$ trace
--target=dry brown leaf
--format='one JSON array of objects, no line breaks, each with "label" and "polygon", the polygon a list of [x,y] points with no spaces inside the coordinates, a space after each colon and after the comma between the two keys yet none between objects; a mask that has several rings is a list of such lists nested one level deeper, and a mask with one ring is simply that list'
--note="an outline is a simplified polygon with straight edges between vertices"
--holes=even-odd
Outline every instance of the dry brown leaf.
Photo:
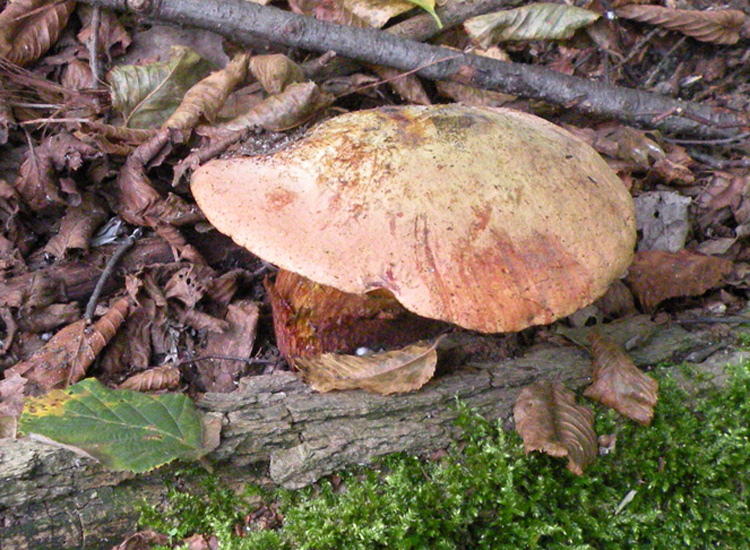
[{"label": "dry brown leaf", "polygon": [[616,319],[637,313],[633,295],[629,288],[619,279],[611,284],[607,291],[595,304],[607,319]]},{"label": "dry brown leaf", "polygon": [[115,334],[127,315],[129,307],[127,298],[122,298],[115,303],[105,315],[92,325],[87,325],[85,320],[81,320],[67,326],[55,334],[46,345],[28,360],[17,364],[6,372],[6,376],[16,373],[37,384],[45,391],[67,387],[83,378],[88,368],[100,352]]},{"label": "dry brown leaf", "polygon": [[153,299],[149,297],[142,297],[138,306],[129,315],[125,324],[111,341],[102,354],[99,364],[99,369],[111,380],[119,377],[120,372],[127,372],[145,370],[151,363],[151,333],[152,327],[157,321],[157,307]]},{"label": "dry brown leaf", "polygon": [[747,16],[740,10],[725,10],[703,11],[677,9],[648,5],[628,5],[617,8],[616,14],[620,17],[654,25],[661,26],[670,30],[677,31],[701,41],[725,45],[734,44],[740,39],[740,31],[747,20]]},{"label": "dry brown leaf", "polygon": [[90,193],[86,192],[82,194],[82,201],[78,206],[69,207],[67,212],[63,218],[58,232],[50,239],[43,250],[57,258],[62,258],[71,249],[83,251],[88,251],[90,240],[95,230],[108,218],[109,213],[103,200]]},{"label": "dry brown leaf", "polygon": [[180,372],[178,368],[171,364],[149,369],[131,376],[121,383],[118,387],[120,389],[128,389],[141,392],[169,390],[177,388],[180,382]]},{"label": "dry brown leaf", "polygon": [[270,94],[277,94],[282,92],[291,84],[303,82],[307,79],[301,67],[284,54],[270,54],[268,55],[260,55],[252,57],[249,64],[250,71],[258,81],[266,92]]},{"label": "dry brown leaf", "polygon": [[213,269],[205,265],[198,265],[192,264],[177,271],[167,282],[165,286],[165,294],[167,298],[176,298],[192,309],[203,297],[211,285],[216,273]]},{"label": "dry brown leaf", "polygon": [[7,4],[5,8],[0,15],[0,56],[18,65],[24,65],[37,59],[53,45],[66,25],[69,17],[75,7],[74,0],[16,0]]},{"label": "dry brown leaf", "polygon": [[724,279],[732,270],[732,262],[721,258],[694,253],[684,249],[675,253],[660,251],[642,251],[636,253],[626,281],[645,311],[653,310],[659,303],[670,298],[701,295],[708,290],[721,284]]},{"label": "dry brown leaf", "polygon": [[650,425],[657,400],[658,382],[645,374],[636,367],[629,355],[610,339],[594,330],[590,335],[593,364],[593,382],[584,392],[585,396],[597,401],[646,426]]},{"label": "dry brown leaf", "polygon": [[[122,55],[131,43],[130,35],[120,21],[116,13],[108,10],[102,10],[99,17],[98,34],[98,39],[99,53],[110,58]],[[82,27],[77,35],[77,39],[83,44],[88,45],[93,35],[93,29],[91,25],[93,10],[92,6],[81,3],[77,4],[77,13],[81,21]]]},{"label": "dry brown leaf", "polygon": [[255,303],[248,301],[240,301],[229,305],[225,319],[227,326],[226,330],[220,333],[208,333],[206,347],[200,356],[230,357],[234,359],[207,359],[196,364],[196,369],[201,386],[205,391],[220,392],[226,393],[236,389],[236,383],[239,378],[246,370],[246,363],[241,360],[251,357],[254,346],[259,315],[259,309]]},{"label": "dry brown leaf", "polygon": [[594,414],[589,408],[575,404],[575,395],[560,382],[540,380],[524,388],[516,401],[513,412],[516,425],[516,430],[523,439],[525,452],[540,451],[552,456],[568,458],[567,468],[577,475],[582,475],[584,469],[595,460],[598,448],[596,435],[593,428]]},{"label": "dry brown leaf", "polygon": [[419,343],[410,345],[398,350],[379,353],[367,356],[328,354],[324,354],[316,357],[300,358],[295,361],[295,366],[302,372],[305,379],[316,391],[325,392],[334,390],[363,389],[383,395],[416,391],[431,379],[434,374],[437,358],[436,347],[440,338],[431,343]]},{"label": "dry brown leaf", "polygon": [[224,69],[213,73],[190,88],[185,94],[178,108],[162,126],[162,129],[192,130],[202,118],[211,123],[233,89],[238,83],[245,79],[250,55],[246,53],[236,55]]},{"label": "dry brown leaf", "polygon": [[21,167],[17,178],[14,183],[15,188],[33,211],[41,213],[50,213],[56,210],[61,210],[66,204],[61,191],[61,185],[58,175],[58,171],[76,171],[82,166],[84,161],[94,158],[100,154],[97,150],[65,132],[60,132],[46,139],[39,147],[29,150]]},{"label": "dry brown leaf", "polygon": [[258,126],[273,131],[280,131],[292,128],[305,122],[317,111],[326,107],[332,103],[333,97],[320,91],[319,87],[313,82],[306,82],[297,84],[291,84],[281,93],[270,96],[260,103],[252,107],[248,112],[218,126],[223,131],[231,132],[248,129]]}]

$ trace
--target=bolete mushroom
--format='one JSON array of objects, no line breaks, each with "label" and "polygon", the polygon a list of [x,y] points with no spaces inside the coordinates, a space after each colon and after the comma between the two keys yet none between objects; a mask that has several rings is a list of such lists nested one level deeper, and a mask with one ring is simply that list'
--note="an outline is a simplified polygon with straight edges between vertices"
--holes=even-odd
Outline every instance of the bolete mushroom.
[{"label": "bolete mushroom", "polygon": [[483,332],[509,332],[551,322],[595,301],[630,264],[636,237],[634,206],[629,194],[618,177],[589,145],[557,126],[532,115],[511,110],[448,105],[391,107],[345,114],[318,125],[304,139],[273,155],[212,161],[197,170],[192,179],[192,193],[211,224],[262,259],[325,285],[358,295],[380,289],[390,291],[405,308],[417,314]]}]

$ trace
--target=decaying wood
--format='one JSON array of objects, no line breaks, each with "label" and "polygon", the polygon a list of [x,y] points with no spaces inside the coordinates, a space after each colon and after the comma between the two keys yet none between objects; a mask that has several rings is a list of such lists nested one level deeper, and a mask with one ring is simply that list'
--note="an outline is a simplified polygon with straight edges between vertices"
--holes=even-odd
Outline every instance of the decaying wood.
[{"label": "decaying wood", "polygon": [[[507,418],[521,387],[543,377],[561,380],[571,388],[587,384],[591,370],[589,355],[582,348],[545,345],[533,348],[521,358],[502,362],[465,365],[428,383],[421,391],[409,395],[382,397],[358,391],[315,394],[288,372],[247,378],[232,394],[206,394],[198,404],[204,411],[222,419],[221,445],[208,457],[215,463],[217,475],[230,478],[234,483],[258,481],[257,472],[264,472],[274,483],[288,487],[300,487],[348,465],[366,463],[383,454],[401,451],[418,454],[447,446],[456,436],[456,397],[490,418]],[[159,471],[143,476],[106,472],[97,463],[68,451],[28,439],[0,441],[0,548],[45,550],[71,547],[110,548],[119,537],[134,530],[137,511],[132,503],[142,499],[157,503],[167,490]],[[637,365],[651,365],[667,359],[682,360],[687,354],[716,345],[709,332],[690,332],[678,326],[657,327],[645,317],[637,317],[604,331],[620,343],[637,340],[646,343],[631,352]],[[712,364],[721,367],[729,361],[717,355]]]}]

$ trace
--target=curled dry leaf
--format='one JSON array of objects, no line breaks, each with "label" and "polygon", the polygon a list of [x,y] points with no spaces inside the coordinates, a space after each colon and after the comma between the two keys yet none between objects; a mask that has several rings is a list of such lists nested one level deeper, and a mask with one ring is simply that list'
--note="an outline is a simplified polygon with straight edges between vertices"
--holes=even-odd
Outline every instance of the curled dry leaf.
[{"label": "curled dry leaf", "polygon": [[317,111],[326,107],[332,103],[333,97],[320,91],[319,87],[313,81],[297,84],[291,84],[281,93],[270,96],[260,103],[254,106],[246,113],[218,126],[221,131],[232,132],[252,128],[258,126],[271,131],[280,131],[292,128],[305,122]]},{"label": "curled dry leaf", "polygon": [[15,373],[9,375],[4,379],[0,381],[0,439],[5,438],[14,438],[16,435],[18,418],[23,410],[23,403],[24,387],[26,384],[26,379]]},{"label": "curled dry leaf", "polygon": [[268,55],[260,55],[252,57],[249,66],[251,72],[261,85],[266,92],[270,94],[277,94],[282,92],[291,84],[303,82],[307,79],[301,67],[284,54],[270,54]]},{"label": "curled dry leaf", "polygon": [[142,392],[167,390],[174,389],[179,385],[180,379],[180,372],[178,368],[171,364],[152,368],[129,377],[118,386],[118,389],[128,389]]},{"label": "curled dry leaf", "polygon": [[66,387],[82,379],[86,371],[99,353],[114,336],[127,315],[129,307],[128,298],[122,298],[115,303],[108,312],[92,325],[87,325],[85,320],[81,320],[67,326],[54,335],[43,347],[28,360],[17,364],[6,372],[6,377],[16,373],[37,384],[45,391]]},{"label": "curled dry leaf", "polygon": [[66,204],[61,192],[58,171],[76,171],[81,168],[85,160],[90,160],[99,155],[97,150],[65,132],[61,132],[47,138],[40,146],[32,149],[26,154],[18,176],[14,183],[14,187],[33,211],[40,213],[50,213],[56,210],[61,210]]},{"label": "curled dry leaf", "polygon": [[516,426],[516,430],[523,439],[525,452],[540,451],[552,456],[568,458],[568,469],[577,475],[582,475],[584,469],[595,460],[598,448],[596,435],[593,428],[594,415],[592,411],[586,407],[576,404],[574,394],[558,381],[550,381],[540,380],[524,388],[518,398],[513,409]]},{"label": "curled dry leaf", "polygon": [[536,3],[514,9],[500,11],[471,18],[464,23],[464,28],[475,43],[485,49],[491,45],[503,41],[540,40],[561,40],[571,38],[575,31],[596,21],[600,16],[595,12],[573,6],[545,3]]},{"label": "curled dry leaf", "polygon": [[584,395],[592,399],[616,410],[625,416],[646,426],[650,425],[657,400],[658,382],[645,374],[636,367],[629,355],[613,341],[595,330],[590,335],[593,364],[593,383],[585,390]]},{"label": "curled dry leaf", "polygon": [[69,207],[61,223],[58,232],[50,239],[43,251],[61,259],[70,249],[88,251],[90,240],[94,232],[107,218],[109,214],[103,200],[90,193],[86,192],[82,194],[82,202],[78,205]]},{"label": "curled dry leaf", "polygon": [[245,53],[235,55],[233,59],[224,69],[213,73],[190,88],[185,94],[179,106],[176,110],[162,126],[163,130],[169,128],[183,130],[192,130],[202,118],[211,122],[224,104],[228,96],[237,84],[245,79],[250,55]]},{"label": "curled dry leaf", "polygon": [[660,251],[644,251],[636,253],[626,281],[644,310],[649,311],[656,307],[659,303],[670,298],[701,295],[708,290],[721,284],[724,279],[732,270],[732,262],[721,258],[694,253],[684,249],[675,253]]},{"label": "curled dry leaf", "polygon": [[616,9],[616,13],[620,17],[654,25],[661,26],[670,30],[677,31],[701,41],[724,45],[735,44],[739,39],[741,30],[748,20],[747,16],[740,10],[719,10],[707,11],[687,10],[648,5],[627,5]]},{"label": "curled dry leaf", "polygon": [[302,372],[305,379],[316,391],[323,392],[334,390],[363,389],[383,395],[408,392],[417,390],[430,380],[434,374],[437,358],[436,348],[440,338],[433,342],[412,344],[401,349],[366,356],[327,354],[315,357],[300,358],[295,361],[295,366]]},{"label": "curled dry leaf", "polygon": [[0,15],[0,56],[18,65],[25,65],[39,58],[56,42],[75,6],[75,0],[18,0],[5,4],[5,8]]}]

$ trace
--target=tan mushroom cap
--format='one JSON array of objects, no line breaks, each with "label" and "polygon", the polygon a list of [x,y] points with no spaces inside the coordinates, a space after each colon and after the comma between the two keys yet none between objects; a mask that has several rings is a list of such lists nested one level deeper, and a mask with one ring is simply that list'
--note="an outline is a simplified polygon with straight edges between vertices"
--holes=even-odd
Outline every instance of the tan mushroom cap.
[{"label": "tan mushroom cap", "polygon": [[630,264],[636,236],[633,200],[617,176],[591,147],[562,129],[535,116],[510,110],[449,105],[396,107],[357,112],[334,118],[314,128],[307,137],[275,155],[208,162],[193,175],[191,190],[210,223],[264,260],[319,282],[353,294],[382,288],[390,291],[409,311],[483,332],[516,331],[566,316],[596,300]]}]

